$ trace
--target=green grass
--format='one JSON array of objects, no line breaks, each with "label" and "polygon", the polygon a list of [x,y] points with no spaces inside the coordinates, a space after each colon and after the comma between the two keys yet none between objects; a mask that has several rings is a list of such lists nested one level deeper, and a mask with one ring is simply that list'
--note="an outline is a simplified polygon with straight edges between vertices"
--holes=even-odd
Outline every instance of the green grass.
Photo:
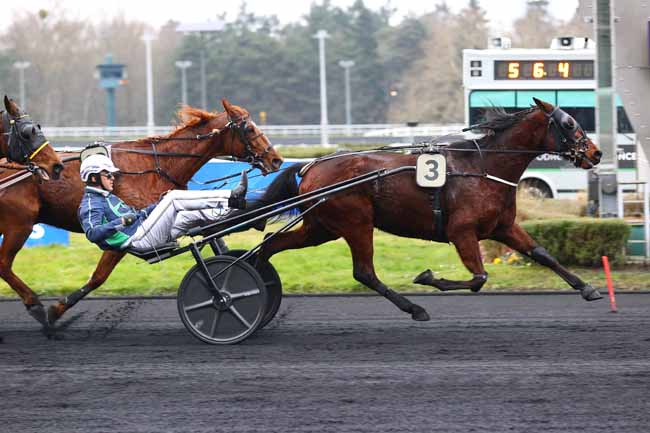
[{"label": "green grass", "polygon": [[[465,269],[452,246],[424,241],[401,238],[376,231],[375,242],[375,265],[379,278],[396,290],[414,292],[432,292],[436,289],[412,284],[413,277],[429,267],[439,276],[450,279],[466,279],[471,276]],[[272,259],[282,279],[285,293],[337,293],[370,292],[353,279],[350,253],[344,241],[340,240],[320,246],[280,253]],[[14,271],[40,295],[57,296],[76,290],[86,282],[100,257],[100,250],[78,234],[72,234],[70,247],[53,246],[29,248],[21,251],[15,262]],[[151,265],[128,255],[118,266],[106,283],[94,295],[141,295],[174,294],[183,276],[194,263],[190,253]],[[535,265],[521,266],[486,264],[490,279],[483,290],[490,291],[552,289],[571,290],[566,284],[549,270]],[[650,279],[647,268],[620,268],[613,271],[614,286],[619,289],[650,289]],[[261,240],[262,234],[256,230],[231,236],[226,239],[230,248],[249,248]],[[585,280],[598,287],[605,287],[604,275],[600,269],[577,268],[573,270]],[[0,280],[0,297],[16,297],[15,293]]]}]

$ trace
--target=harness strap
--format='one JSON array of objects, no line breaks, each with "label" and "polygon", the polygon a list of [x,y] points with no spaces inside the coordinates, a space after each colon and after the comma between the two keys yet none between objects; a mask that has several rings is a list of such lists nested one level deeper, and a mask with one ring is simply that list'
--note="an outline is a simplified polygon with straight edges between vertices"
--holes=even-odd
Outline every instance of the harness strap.
[{"label": "harness strap", "polygon": [[49,141],[46,141],[29,156],[29,160],[31,160],[44,148],[49,144]]},{"label": "harness strap", "polygon": [[518,187],[518,184],[513,182],[508,181],[504,179],[494,176],[490,175],[486,173],[485,176],[488,179],[505,184],[513,187],[516,188]]},{"label": "harness strap", "polygon": [[440,195],[441,195],[442,188],[433,188],[429,194],[431,200],[431,204],[433,213],[434,229],[434,240],[440,242],[448,242],[445,230],[445,215],[442,208]]},{"label": "harness strap", "polygon": [[22,170],[12,175],[7,178],[3,179],[0,184],[0,190],[3,190],[30,177],[33,176],[33,173],[26,170]]}]

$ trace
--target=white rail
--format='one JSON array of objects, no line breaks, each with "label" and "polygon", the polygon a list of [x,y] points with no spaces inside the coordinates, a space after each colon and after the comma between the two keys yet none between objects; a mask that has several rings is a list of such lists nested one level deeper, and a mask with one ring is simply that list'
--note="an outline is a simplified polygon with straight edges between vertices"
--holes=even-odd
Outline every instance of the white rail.
[{"label": "white rail", "polygon": [[[460,124],[441,125],[431,124],[426,124],[415,127],[408,127],[401,124],[357,124],[353,125],[329,125],[328,132],[331,136],[383,137],[434,136],[440,136],[459,132],[464,126]],[[147,137],[152,130],[154,135],[166,135],[172,131],[174,127],[164,126],[158,126],[151,129],[145,126],[111,127],[46,127],[42,130],[47,137],[54,137],[106,139],[111,138],[130,138]],[[260,125],[260,127],[267,135],[277,137],[320,136],[321,125]]]}]

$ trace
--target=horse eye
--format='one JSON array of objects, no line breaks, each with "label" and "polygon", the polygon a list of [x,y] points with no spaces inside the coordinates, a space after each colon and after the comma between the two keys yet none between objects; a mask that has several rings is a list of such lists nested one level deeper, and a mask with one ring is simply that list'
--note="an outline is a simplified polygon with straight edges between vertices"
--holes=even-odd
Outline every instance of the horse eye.
[{"label": "horse eye", "polygon": [[570,118],[567,118],[563,123],[564,128],[572,131],[576,129],[576,124],[574,120]]}]

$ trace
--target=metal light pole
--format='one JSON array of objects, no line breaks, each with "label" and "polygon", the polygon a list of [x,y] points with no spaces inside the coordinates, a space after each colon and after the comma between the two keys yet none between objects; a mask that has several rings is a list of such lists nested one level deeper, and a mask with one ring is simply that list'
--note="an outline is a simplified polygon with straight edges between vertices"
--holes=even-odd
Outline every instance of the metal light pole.
[{"label": "metal light pole", "polygon": [[25,80],[24,73],[26,68],[30,67],[31,63],[27,61],[16,61],[13,65],[19,72],[20,101],[20,105],[22,110],[26,111],[26,103],[25,84]]},{"label": "metal light pole", "polygon": [[206,66],[206,51],[204,34],[210,32],[215,32],[222,31],[225,27],[225,22],[221,20],[217,20],[213,21],[208,21],[200,23],[192,23],[182,24],[177,27],[176,31],[186,34],[194,33],[198,33],[201,41],[200,60],[201,88],[201,107],[205,110],[207,110],[207,89]]},{"label": "metal light pole", "polygon": [[155,126],[154,119],[154,106],[153,83],[152,61],[151,46],[151,42],[155,40],[155,36],[146,30],[141,39],[145,42],[146,58],[146,72],[147,94],[147,120],[148,134],[153,136],[153,127]]},{"label": "metal light pole", "polygon": [[326,30],[320,29],[314,36],[319,42],[319,54],[320,76],[320,91],[321,113],[321,143],[324,147],[329,145],[328,134],[328,124],[327,101],[326,76],[325,53],[325,39],[329,38],[329,35]]},{"label": "metal light pole", "polygon": [[596,60],[596,78],[597,82],[596,95],[596,127],[599,147],[603,153],[600,164],[597,168],[600,183],[599,194],[599,208],[601,217],[624,217],[618,214],[619,206],[617,170],[618,166],[616,135],[616,125],[617,125],[614,82],[615,71],[612,63],[615,57],[614,40],[614,19],[612,0],[596,0],[594,4],[596,12],[595,31],[597,51]]},{"label": "metal light pole", "polygon": [[345,104],[346,120],[346,124],[349,131],[351,124],[351,108],[350,85],[350,68],[354,66],[356,62],[349,60],[340,60],[339,65],[344,69],[345,75]]},{"label": "metal light pole", "polygon": [[188,60],[183,60],[181,61],[176,61],[175,64],[181,71],[181,101],[183,105],[187,105],[187,90],[186,73],[186,69],[192,66],[192,62]]}]

